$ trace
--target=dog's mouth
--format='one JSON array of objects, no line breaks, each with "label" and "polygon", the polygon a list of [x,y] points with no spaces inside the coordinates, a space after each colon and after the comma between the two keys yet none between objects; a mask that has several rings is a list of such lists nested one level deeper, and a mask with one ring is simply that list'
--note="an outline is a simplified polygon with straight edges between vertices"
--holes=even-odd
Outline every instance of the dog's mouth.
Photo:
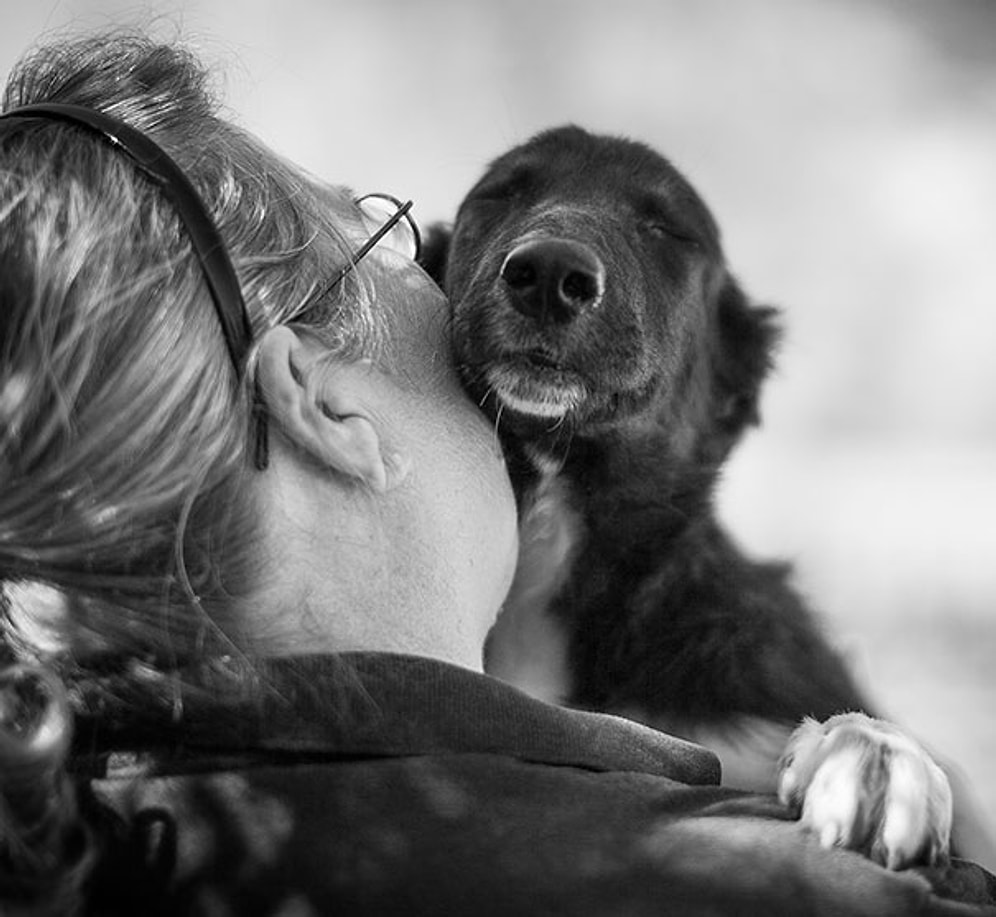
[{"label": "dog's mouth", "polygon": [[522,353],[507,355],[487,367],[484,376],[489,389],[502,406],[523,415],[553,420],[562,418],[582,404],[588,395],[588,388],[581,376],[558,361],[552,353],[544,350],[531,350]]}]

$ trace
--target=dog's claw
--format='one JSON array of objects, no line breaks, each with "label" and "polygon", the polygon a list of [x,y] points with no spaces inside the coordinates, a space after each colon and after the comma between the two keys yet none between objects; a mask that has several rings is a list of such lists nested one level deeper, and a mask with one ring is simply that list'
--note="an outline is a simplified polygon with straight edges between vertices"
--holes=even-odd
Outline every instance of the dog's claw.
[{"label": "dog's claw", "polygon": [[952,795],[946,775],[919,744],[889,723],[859,714],[844,714],[820,723],[809,719],[793,733],[780,766],[778,793],[782,802],[799,810],[801,823],[816,834],[823,847],[839,846],[860,851],[887,868],[896,870],[919,864],[931,865],[948,858],[952,817]]}]

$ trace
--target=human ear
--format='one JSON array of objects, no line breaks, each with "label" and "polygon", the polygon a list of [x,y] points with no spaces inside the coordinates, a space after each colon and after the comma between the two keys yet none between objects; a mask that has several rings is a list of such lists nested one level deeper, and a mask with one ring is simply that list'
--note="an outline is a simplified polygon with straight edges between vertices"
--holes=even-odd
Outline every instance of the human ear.
[{"label": "human ear", "polygon": [[290,328],[280,326],[266,331],[260,342],[257,372],[258,383],[271,421],[289,439],[320,463],[362,483],[379,493],[385,491],[404,476],[404,464],[394,453],[386,454],[379,430],[345,381],[345,372],[338,376],[344,384],[323,390],[319,400],[307,385],[307,375],[314,358],[301,338]]}]

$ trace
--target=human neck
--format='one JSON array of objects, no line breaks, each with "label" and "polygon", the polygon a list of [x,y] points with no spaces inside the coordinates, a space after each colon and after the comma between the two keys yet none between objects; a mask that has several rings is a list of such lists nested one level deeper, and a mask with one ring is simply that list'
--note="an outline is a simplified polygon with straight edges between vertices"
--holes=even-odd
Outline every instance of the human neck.
[{"label": "human neck", "polygon": [[327,475],[311,473],[276,454],[261,483],[262,514],[266,520],[263,549],[268,561],[261,591],[250,604],[245,637],[255,652],[263,657],[353,651],[394,652],[438,658],[479,672],[482,668],[482,647],[464,621],[466,609],[457,608],[444,579],[435,573],[415,532],[405,531],[394,522],[405,515],[391,504],[405,496],[372,493]]}]

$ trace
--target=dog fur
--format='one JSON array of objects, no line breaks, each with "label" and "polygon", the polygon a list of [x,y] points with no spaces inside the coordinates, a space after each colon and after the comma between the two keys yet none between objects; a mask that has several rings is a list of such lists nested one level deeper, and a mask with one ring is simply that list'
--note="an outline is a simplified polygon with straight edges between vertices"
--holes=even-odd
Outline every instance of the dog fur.
[{"label": "dog fur", "polygon": [[[496,159],[462,202],[452,225],[431,227],[421,261],[451,299],[455,355],[466,386],[496,424],[519,500],[522,549],[515,582],[486,648],[486,670],[548,701],[628,716],[713,748],[722,759],[726,783],[774,791],[781,755],[803,742],[811,780],[829,745],[789,737],[805,718],[820,722],[845,711],[871,709],[789,580],[789,568],[748,558],[716,519],[713,492],[730,451],[759,417],[759,395],[779,338],[778,312],[750,301],[727,266],[716,221],[696,191],[670,163],[644,144],[567,126],[544,132]],[[890,864],[947,853],[935,830],[884,853]],[[803,800],[797,768],[785,800]],[[930,773],[921,791],[944,797]]]}]

